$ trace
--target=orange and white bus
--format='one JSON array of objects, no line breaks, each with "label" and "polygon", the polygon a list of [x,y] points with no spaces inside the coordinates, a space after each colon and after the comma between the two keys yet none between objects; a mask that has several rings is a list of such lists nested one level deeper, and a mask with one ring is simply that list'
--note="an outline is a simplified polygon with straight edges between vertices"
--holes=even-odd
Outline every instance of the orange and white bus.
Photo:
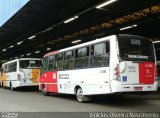
[{"label": "orange and white bus", "polygon": [[35,58],[20,58],[18,59],[17,59],[7,62],[3,64],[2,64],[1,81],[1,86],[5,87],[4,88],[8,87],[12,90],[16,89],[15,88],[27,86],[38,86],[38,80],[40,73],[40,67],[42,60],[43,59]]},{"label": "orange and white bus", "polygon": [[51,92],[55,93],[74,94],[76,95],[79,102],[83,102],[88,99],[88,97],[92,95],[111,94],[115,93],[136,92],[140,92],[157,91],[156,63],[154,47],[151,40],[140,36],[130,35],[120,34],[122,35],[114,35],[98,39],[88,42],[67,48],[56,51],[51,52],[45,55],[43,59],[43,67],[42,65],[40,80],[39,84],[39,88],[46,96]]}]

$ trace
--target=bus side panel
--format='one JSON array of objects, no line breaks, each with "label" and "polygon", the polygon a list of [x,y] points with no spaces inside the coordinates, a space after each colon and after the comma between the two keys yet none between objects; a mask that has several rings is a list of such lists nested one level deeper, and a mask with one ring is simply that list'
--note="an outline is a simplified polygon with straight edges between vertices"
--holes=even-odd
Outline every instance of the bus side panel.
[{"label": "bus side panel", "polygon": [[51,83],[47,83],[45,86],[46,88],[46,92],[52,92],[52,87]]},{"label": "bus side panel", "polygon": [[13,87],[17,87],[17,72],[8,72],[10,73],[6,73],[7,77],[7,87],[10,87],[10,81]]},{"label": "bus side panel", "polygon": [[[57,81],[57,72],[44,72],[40,77],[40,85],[42,84],[45,84],[46,90],[48,92],[56,92],[57,93],[58,92]],[[40,91],[42,89],[41,86],[40,87]]]},{"label": "bus side panel", "polygon": [[58,72],[59,77],[58,78],[58,92],[60,93],[75,94],[75,87],[81,87],[84,95],[92,95],[105,94],[110,93],[109,80],[109,67],[98,67],[100,68],[95,68],[81,69],[65,71],[62,71]]},{"label": "bus side panel", "polygon": [[39,90],[42,90],[42,84],[45,84],[47,81],[46,76],[46,72],[44,72],[40,75],[39,80]]},{"label": "bus side panel", "polygon": [[45,83],[45,87],[47,92],[52,92],[52,88],[51,84],[53,84],[48,80],[50,80],[49,77],[51,72],[47,72],[42,75],[44,79]]},{"label": "bus side panel", "polygon": [[56,71],[54,72],[48,72],[47,75],[47,82],[50,87],[49,88],[50,91],[52,92],[56,92],[57,93],[58,92],[57,81],[57,72]]}]

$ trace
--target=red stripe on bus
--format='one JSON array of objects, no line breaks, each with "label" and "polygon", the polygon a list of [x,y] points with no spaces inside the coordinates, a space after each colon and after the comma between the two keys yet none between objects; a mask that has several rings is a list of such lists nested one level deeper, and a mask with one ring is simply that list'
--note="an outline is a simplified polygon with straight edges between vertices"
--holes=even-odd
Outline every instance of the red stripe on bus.
[{"label": "red stripe on bus", "polygon": [[40,84],[45,83],[46,91],[49,92],[54,92],[58,93],[57,77],[57,71],[53,71],[55,72],[46,72],[42,74],[40,78],[40,83],[42,83]]},{"label": "red stripe on bus", "polygon": [[50,52],[45,55],[44,56],[44,57],[49,56],[55,54],[59,52],[59,50],[51,52]]}]

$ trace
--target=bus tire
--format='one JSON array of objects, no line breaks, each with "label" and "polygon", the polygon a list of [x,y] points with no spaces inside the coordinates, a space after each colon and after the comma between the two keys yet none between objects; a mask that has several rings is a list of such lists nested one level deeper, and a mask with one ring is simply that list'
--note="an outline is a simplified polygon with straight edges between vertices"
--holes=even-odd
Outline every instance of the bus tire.
[{"label": "bus tire", "polygon": [[49,92],[46,92],[46,88],[44,84],[42,86],[42,92],[44,96],[49,96]]},{"label": "bus tire", "polygon": [[90,98],[87,96],[83,95],[83,91],[82,88],[78,87],[80,88],[77,88],[76,95],[78,102],[83,103],[87,101],[90,101]]},{"label": "bus tire", "polygon": [[10,90],[13,91],[14,91],[14,89],[11,82],[10,83]]}]

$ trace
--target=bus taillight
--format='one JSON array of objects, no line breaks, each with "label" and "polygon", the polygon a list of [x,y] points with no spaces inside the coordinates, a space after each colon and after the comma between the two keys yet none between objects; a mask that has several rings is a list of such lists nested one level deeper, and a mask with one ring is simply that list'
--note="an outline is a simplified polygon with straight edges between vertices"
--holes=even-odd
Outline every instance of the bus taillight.
[{"label": "bus taillight", "polygon": [[120,70],[118,66],[118,64],[114,69],[114,78],[117,80],[119,80],[120,74]]}]

